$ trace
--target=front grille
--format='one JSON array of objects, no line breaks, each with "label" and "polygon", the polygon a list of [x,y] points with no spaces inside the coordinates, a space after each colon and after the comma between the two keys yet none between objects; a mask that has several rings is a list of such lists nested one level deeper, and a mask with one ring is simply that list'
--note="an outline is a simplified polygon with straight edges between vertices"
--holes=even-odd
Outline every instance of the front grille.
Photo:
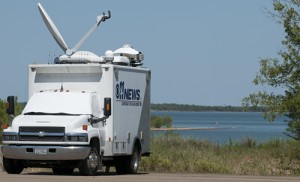
[{"label": "front grille", "polygon": [[63,127],[20,127],[19,130],[19,137],[20,141],[64,141],[65,135],[65,128]]}]

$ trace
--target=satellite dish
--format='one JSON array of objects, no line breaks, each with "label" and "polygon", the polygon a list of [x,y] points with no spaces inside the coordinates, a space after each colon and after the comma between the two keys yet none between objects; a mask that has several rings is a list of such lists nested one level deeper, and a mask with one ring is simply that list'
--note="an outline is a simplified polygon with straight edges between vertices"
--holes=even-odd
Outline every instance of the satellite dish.
[{"label": "satellite dish", "polygon": [[111,17],[111,15],[110,11],[108,11],[108,15],[105,14],[97,16],[96,21],[96,22],[86,34],[73,48],[69,48],[50,17],[46,11],[40,3],[38,3],[38,7],[41,15],[48,29],[57,43],[66,54],[67,55],[60,56],[58,60],[60,61],[58,62],[82,62],[80,61],[87,62],[102,62],[103,58],[96,55],[90,52],[86,51],[77,51],[81,46],[88,38],[97,28],[100,24],[102,22],[103,22]]},{"label": "satellite dish", "polygon": [[41,15],[48,29],[54,38],[55,40],[58,44],[64,51],[65,52],[69,49],[66,44],[54,23],[40,3],[38,3],[38,7]]}]

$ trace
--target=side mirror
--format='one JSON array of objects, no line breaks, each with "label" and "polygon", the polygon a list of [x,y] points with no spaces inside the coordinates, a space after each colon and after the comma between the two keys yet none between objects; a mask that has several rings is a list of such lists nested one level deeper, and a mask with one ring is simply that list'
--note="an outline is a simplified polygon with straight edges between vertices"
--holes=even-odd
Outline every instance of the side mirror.
[{"label": "side mirror", "polygon": [[8,105],[6,111],[7,114],[14,115],[15,111],[15,106],[14,99],[15,101],[14,96],[8,96],[7,99],[7,103]]},{"label": "side mirror", "polygon": [[111,98],[104,98],[104,116],[109,117],[111,114]]}]

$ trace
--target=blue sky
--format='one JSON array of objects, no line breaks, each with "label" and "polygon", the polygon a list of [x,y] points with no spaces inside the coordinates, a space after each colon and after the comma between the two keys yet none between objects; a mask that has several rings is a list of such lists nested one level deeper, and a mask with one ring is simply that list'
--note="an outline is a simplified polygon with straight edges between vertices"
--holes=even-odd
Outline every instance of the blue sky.
[{"label": "blue sky", "polygon": [[42,4],[58,28],[68,46],[73,47],[96,21],[96,16],[109,9],[112,14],[112,18],[101,24],[97,30],[84,44],[80,49],[93,52],[98,55],[103,55],[107,49],[116,50],[124,44],[129,44],[145,54],[144,66],[149,67],[152,71],[152,82],[151,97],[152,103],[173,103],[207,105],[227,105],[240,106],[242,98],[251,93],[266,88],[253,86],[252,81],[259,70],[259,58],[277,57],[276,52],[282,48],[281,41],[285,35],[281,26],[268,16],[267,10],[272,10],[272,0],[195,0],[161,1],[157,0],[145,1],[132,0],[124,1],[111,0],[107,1],[95,0],[91,1],[69,0],[53,0],[49,1],[41,0],[28,0],[24,1],[10,0],[2,0],[0,4],[0,52],[1,56],[0,67],[0,98],[4,99],[9,95],[17,95],[20,101],[27,101],[27,74],[28,64],[34,63],[45,64],[52,61],[55,56],[63,54],[63,52],[53,39],[40,16],[37,6],[38,1]]}]

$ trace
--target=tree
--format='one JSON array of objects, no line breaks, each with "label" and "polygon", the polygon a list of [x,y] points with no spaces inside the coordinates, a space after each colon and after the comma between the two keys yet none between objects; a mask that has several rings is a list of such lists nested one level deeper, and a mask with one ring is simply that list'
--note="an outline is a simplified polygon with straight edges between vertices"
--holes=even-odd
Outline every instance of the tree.
[{"label": "tree", "polygon": [[150,126],[154,128],[161,128],[163,125],[163,119],[159,116],[151,116]]},{"label": "tree", "polygon": [[172,117],[169,115],[167,115],[163,117],[163,125],[167,127],[165,128],[171,128],[172,126]]},{"label": "tree", "polygon": [[164,117],[152,115],[151,117],[150,126],[153,128],[159,128],[164,127],[168,128],[172,127],[172,117],[169,115],[164,116]]},{"label": "tree", "polygon": [[285,32],[285,36],[282,42],[284,48],[278,52],[280,59],[272,58],[260,59],[260,70],[253,82],[256,85],[262,85],[273,88],[280,88],[284,90],[282,93],[269,92],[265,91],[261,91],[254,93],[243,99],[243,105],[247,107],[251,105],[256,106],[261,106],[266,108],[265,117],[272,121],[278,116],[285,114],[288,118],[287,120],[288,126],[286,134],[291,137],[297,140],[300,140],[300,25],[300,0],[292,0],[280,1],[278,0],[273,2],[274,12],[269,14],[281,25],[283,26]]}]

